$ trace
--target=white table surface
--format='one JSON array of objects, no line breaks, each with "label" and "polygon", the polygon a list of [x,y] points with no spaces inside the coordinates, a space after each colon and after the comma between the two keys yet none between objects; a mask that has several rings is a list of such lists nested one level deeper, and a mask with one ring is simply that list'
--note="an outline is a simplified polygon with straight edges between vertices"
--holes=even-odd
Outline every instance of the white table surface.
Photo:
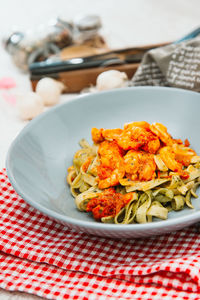
[{"label": "white table surface", "polygon": [[[109,46],[113,48],[141,45],[166,42],[175,40],[181,37],[196,27],[200,26],[200,0],[194,0],[112,0],[36,0],[32,1],[22,0],[7,0],[2,3],[0,11],[0,39],[10,31],[17,28],[22,30],[35,27],[42,23],[47,23],[50,19],[60,15],[64,16],[67,20],[72,20],[77,16],[81,14],[97,14],[101,16],[103,26],[102,33],[106,39]],[[0,169],[5,167],[6,154],[11,143],[16,136],[27,123],[20,120],[17,113],[16,107],[12,106],[5,101],[2,96],[3,90],[0,90]],[[19,91],[27,91],[31,90],[28,75],[21,73],[13,64],[10,57],[5,51],[0,45],[0,79],[3,77],[10,77],[14,78],[17,84],[16,88],[9,92],[13,94]],[[0,289],[0,300],[16,299],[39,299],[38,297],[18,292],[10,292]],[[66,101],[76,95],[63,95],[60,101]]]}]

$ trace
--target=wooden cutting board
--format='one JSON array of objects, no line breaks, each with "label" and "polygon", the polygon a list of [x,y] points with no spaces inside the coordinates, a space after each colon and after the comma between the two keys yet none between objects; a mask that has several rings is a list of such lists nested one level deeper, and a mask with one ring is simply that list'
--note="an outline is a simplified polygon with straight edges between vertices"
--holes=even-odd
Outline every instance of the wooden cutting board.
[{"label": "wooden cutting board", "polygon": [[[115,65],[103,67],[83,69],[78,70],[61,72],[59,73],[50,74],[47,76],[60,81],[66,86],[64,93],[77,93],[86,88],[91,87],[96,85],[96,80],[99,74],[105,71],[110,70],[116,70],[121,71],[126,73],[129,79],[132,78],[137,69],[140,64],[138,63],[130,63],[126,64],[120,65]],[[30,79],[33,91],[35,90],[37,83],[41,78],[46,77],[46,75],[42,76],[30,76]],[[67,51],[65,50],[61,55],[62,59],[70,59],[71,57],[80,57],[80,52],[77,52],[75,56],[70,51],[67,57]],[[161,44],[142,46],[142,47],[147,49],[151,48],[155,48],[166,45],[167,43]],[[87,50],[83,56],[90,55]],[[99,54],[100,53],[105,52],[100,50]]]}]

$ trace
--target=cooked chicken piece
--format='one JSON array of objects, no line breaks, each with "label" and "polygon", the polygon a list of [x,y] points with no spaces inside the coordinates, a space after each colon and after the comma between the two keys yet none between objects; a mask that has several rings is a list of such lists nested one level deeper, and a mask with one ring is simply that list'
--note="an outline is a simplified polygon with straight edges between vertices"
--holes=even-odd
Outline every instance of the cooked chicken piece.
[{"label": "cooked chicken piece", "polygon": [[98,168],[98,175],[99,179],[98,186],[100,189],[104,189],[119,184],[119,179],[123,178],[125,174],[124,162],[122,156],[122,152],[121,150],[115,141],[111,142],[107,141],[103,141],[99,146],[98,152],[100,159],[100,165]]},{"label": "cooked chicken piece", "polygon": [[167,129],[163,124],[159,123],[152,123],[154,124],[150,125],[150,129],[163,143],[167,145],[171,145],[173,144],[173,140],[171,136],[167,131]]},{"label": "cooked chicken piece", "polygon": [[137,152],[133,150],[131,150],[127,152],[127,153],[124,157],[125,169],[127,176],[133,180],[136,180],[136,176],[137,174],[137,179],[141,181],[148,181],[155,177],[156,163],[155,165],[154,156],[150,154],[140,151],[142,152]]}]

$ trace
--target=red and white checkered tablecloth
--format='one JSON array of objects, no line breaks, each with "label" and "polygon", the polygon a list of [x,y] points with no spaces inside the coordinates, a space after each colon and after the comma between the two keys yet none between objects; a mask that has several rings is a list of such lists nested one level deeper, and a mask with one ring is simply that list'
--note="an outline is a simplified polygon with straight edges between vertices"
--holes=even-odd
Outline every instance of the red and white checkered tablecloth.
[{"label": "red and white checkered tablecloth", "polygon": [[120,240],[96,237],[72,230],[50,219],[24,202],[13,189],[6,175],[5,169],[0,174],[0,287],[5,289],[23,291],[51,299],[156,299],[200,299],[200,238],[197,225],[183,230],[162,236],[142,239],[124,239]]}]

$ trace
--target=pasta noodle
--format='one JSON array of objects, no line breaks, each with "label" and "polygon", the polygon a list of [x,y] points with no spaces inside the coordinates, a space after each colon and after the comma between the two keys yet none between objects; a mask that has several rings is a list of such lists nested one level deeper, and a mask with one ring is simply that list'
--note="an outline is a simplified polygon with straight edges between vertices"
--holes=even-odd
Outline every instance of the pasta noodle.
[{"label": "pasta noodle", "polygon": [[67,181],[69,185],[77,207],[80,211],[91,212],[96,220],[106,223],[125,224],[153,222],[154,218],[166,220],[170,211],[177,211],[186,208],[194,209],[191,201],[192,197],[197,198],[196,190],[200,182],[200,158],[193,149],[189,148],[189,143],[187,139],[184,144],[180,139],[173,139],[165,126],[159,123],[150,124],[144,121],[125,124],[123,129],[102,129],[92,128],[92,138],[94,143],[91,147],[86,140],[82,139],[80,142],[81,149],[76,152],[73,158],[73,165],[68,168]]}]

